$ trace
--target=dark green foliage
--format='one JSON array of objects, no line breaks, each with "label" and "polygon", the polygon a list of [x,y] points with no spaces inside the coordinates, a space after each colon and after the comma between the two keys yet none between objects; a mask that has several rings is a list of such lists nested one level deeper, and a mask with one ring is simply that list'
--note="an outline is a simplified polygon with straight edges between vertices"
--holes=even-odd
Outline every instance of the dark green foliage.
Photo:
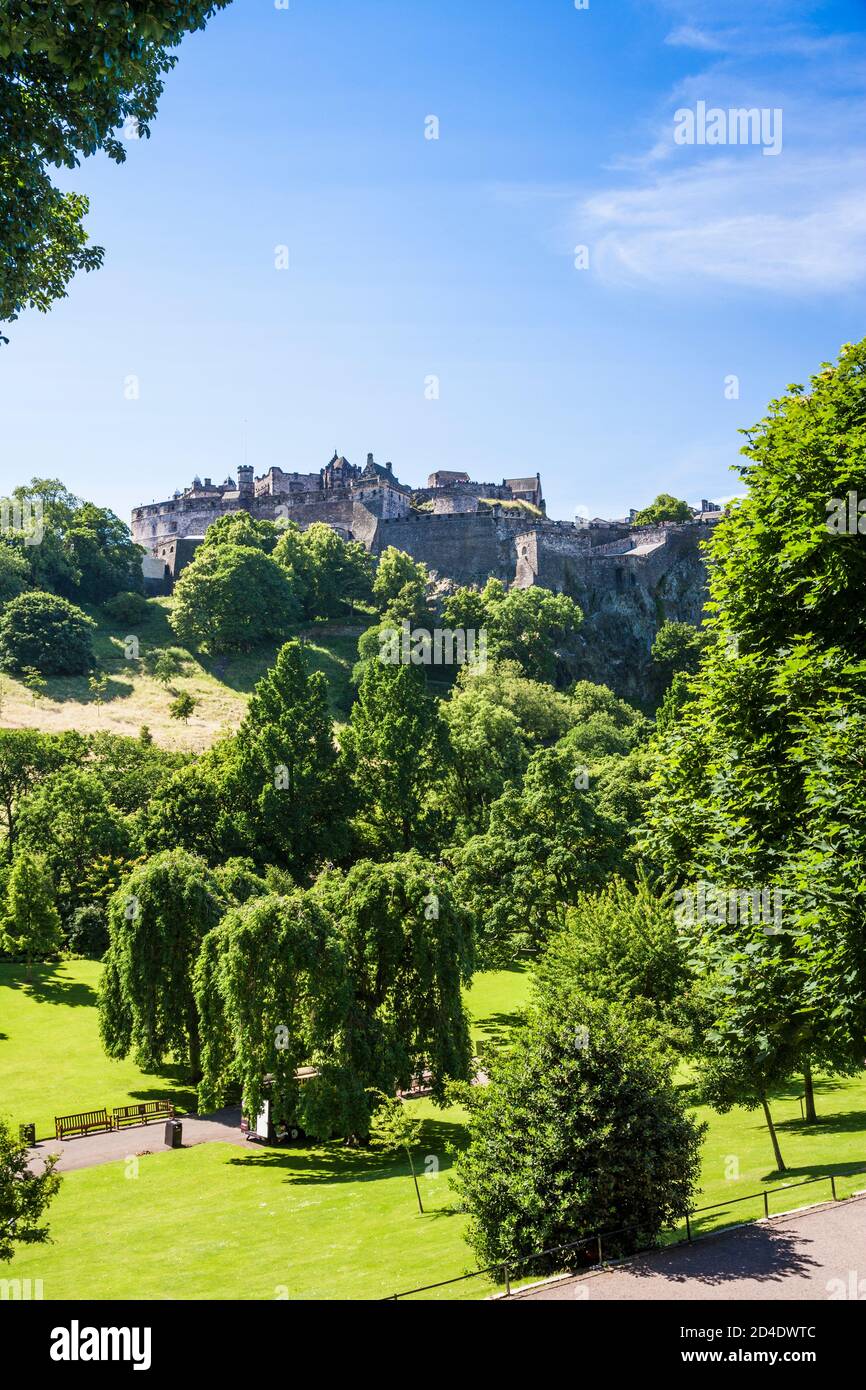
[{"label": "dark green foliage", "polygon": [[4,138],[0,164],[0,225],[4,226],[0,262],[0,319],[14,319],[25,306],[47,311],[79,269],[90,270],[101,264],[102,248],[88,246],[82,221],[88,209],[87,198],[58,190],[48,173],[51,167],[75,168],[83,157],[103,150],[115,163],[125,161],[126,153],[119,129],[132,120],[139,135],[147,138],[162,90],[162,77],[177,61],[172,52],[188,30],[199,29],[226,0],[181,3],[177,0],[149,0],[146,7],[123,4],[80,5],[64,1],[8,0],[0,17],[0,107],[3,111]]},{"label": "dark green foliage", "polygon": [[[469,1144],[458,1159],[454,1183],[469,1217],[467,1238],[481,1266],[509,1263],[514,1273],[542,1272],[567,1266],[568,1254],[522,1263],[539,1252],[603,1232],[622,1232],[603,1243],[607,1258],[651,1244],[666,1225],[682,1217],[690,1207],[699,1177],[701,1128],[687,1115],[683,1098],[673,1084],[669,1062],[626,1007],[590,1000],[568,990],[513,1034],[509,1048],[493,1059],[490,1086],[466,1088],[464,1098],[469,1107]],[[586,1248],[573,1256],[578,1265],[582,1252],[594,1257],[594,1242],[587,1238]]]},{"label": "dark green foliage", "polygon": [[149,610],[148,601],[143,595],[129,591],[117,593],[103,604],[103,610],[110,619],[119,626],[133,628],[140,626],[148,616]]},{"label": "dark green foliage", "polygon": [[303,532],[295,522],[290,521],[281,530],[274,557],[289,575],[304,618],[308,620],[324,620],[350,616],[356,602],[369,602],[372,596],[372,582],[375,562],[359,542],[346,541],[325,523],[314,523]]},{"label": "dark green foliage", "polygon": [[593,782],[564,741],[552,749],[540,749],[533,755],[520,788],[511,784],[491,808],[488,830],[454,851],[459,893],[475,916],[479,957],[485,968],[510,962],[521,947],[539,948],[565,921],[566,913],[578,893],[602,884],[608,875],[620,868],[629,842],[628,828],[601,809]]},{"label": "dark green foliage", "polygon": [[41,1170],[33,1171],[30,1166],[30,1156],[26,1144],[13,1138],[12,1131],[4,1120],[0,1119],[0,1261],[9,1261],[16,1252],[16,1247],[47,1243],[49,1239],[48,1227],[41,1223],[50,1202],[60,1188],[61,1177],[54,1170],[59,1156],[52,1155],[45,1159]]},{"label": "dark green foliage", "polygon": [[23,798],[41,780],[49,774],[79,761],[86,755],[87,741],[77,733],[49,735],[26,729],[18,730],[0,729],[0,827],[7,856],[14,850],[17,826],[17,813]]},{"label": "dark green foliage", "polygon": [[354,825],[364,852],[387,855],[413,848],[429,850],[437,842],[438,818],[429,797],[441,774],[447,754],[445,731],[427,691],[422,667],[371,660],[365,664],[357,699],[341,737],[342,765],[359,807]]},{"label": "dark green foliage", "polygon": [[538,587],[508,589],[499,579],[489,579],[481,593],[470,589],[461,589],[446,599],[443,609],[443,620],[448,627],[486,633],[487,654],[494,659],[509,659],[518,661],[525,675],[533,679],[553,681],[557,674],[557,647],[567,646],[580,624],[583,616],[579,606],[564,594],[556,594]]},{"label": "dark green foliage", "polygon": [[3,948],[13,955],[26,961],[28,980],[31,975],[32,961],[56,955],[62,947],[60,916],[55,905],[55,896],[51,873],[43,856],[21,849],[12,864],[6,884],[6,896],[1,923]]},{"label": "dark green foliage", "polygon": [[260,680],[254,690],[235,742],[234,799],[239,830],[258,862],[280,864],[301,874],[326,858],[338,860],[347,850],[347,785],[338,767],[324,674],[310,671],[301,643],[294,641],[283,646],[272,669]]},{"label": "dark green foliage", "polygon": [[159,1066],[170,1054],[187,1059],[193,1080],[198,1078],[200,1041],[197,1008],[193,994],[192,973],[205,934],[218,923],[224,907],[217,882],[202,861],[182,850],[166,851],[132,870],[111,899],[108,912],[110,943],[100,987],[100,1032],[106,1052],[112,1057],[124,1057],[131,1052],[136,1063],[149,1071]]},{"label": "dark green foliage", "polygon": [[71,950],[76,953],[92,959],[102,959],[109,946],[109,936],[106,912],[102,906],[92,903],[78,908],[73,915],[69,926],[68,943]]},{"label": "dark green foliage", "polygon": [[[240,1082],[245,1114],[258,1116],[265,1094],[265,1077],[273,1078],[269,1094],[274,1103],[275,1119],[301,1123],[308,1132],[327,1138],[334,1132],[350,1134],[365,1127],[367,1105],[359,1080],[346,1070],[340,1044],[341,1027],[349,1008],[349,989],[344,956],[332,919],[310,896],[297,890],[289,895],[257,897],[228,913],[218,929],[206,938],[196,971],[195,986],[203,1041],[201,1106],[219,1106],[230,1084]],[[314,1064],[320,1073],[301,1088],[295,1074],[298,1066]]]},{"label": "dark green foliage", "polygon": [[0,608],[14,598],[29,588],[31,584],[31,572],[29,563],[24,553],[0,539]]},{"label": "dark green foliage", "polygon": [[392,1095],[429,1067],[434,1099],[443,1100],[447,1079],[467,1079],[470,1074],[470,1036],[460,988],[471,980],[473,953],[470,917],[455,898],[443,869],[412,852],[385,863],[358,862],[344,875],[330,872],[319,881],[315,892],[335,921],[343,948],[353,999],[345,1023],[344,1044],[349,1065],[365,1085]]},{"label": "dark green foliage", "polygon": [[251,649],[264,644],[286,638],[300,617],[300,608],[290,578],[284,568],[259,548],[226,542],[201,549],[182,573],[175,588],[170,623],[179,640],[190,646],[202,645],[213,654]]},{"label": "dark green foliage", "polygon": [[43,592],[23,593],[7,603],[0,615],[0,666],[11,673],[20,674],[27,668],[33,668],[45,676],[86,674],[94,663],[92,635],[95,625],[82,610],[63,598]]},{"label": "dark green foliage", "polygon": [[656,526],[665,522],[686,522],[692,519],[691,510],[687,502],[676,498],[672,494],[660,493],[649,506],[637,512],[632,523],[637,526],[652,525]]},{"label": "dark green foliage", "polygon": [[78,907],[89,900],[88,875],[94,861],[103,856],[125,858],[130,856],[132,850],[130,827],[122,813],[113,805],[103,780],[94,768],[73,768],[52,772],[37,784],[21,806],[18,816],[18,846],[35,852],[44,851],[55,882],[60,907],[65,919]]}]

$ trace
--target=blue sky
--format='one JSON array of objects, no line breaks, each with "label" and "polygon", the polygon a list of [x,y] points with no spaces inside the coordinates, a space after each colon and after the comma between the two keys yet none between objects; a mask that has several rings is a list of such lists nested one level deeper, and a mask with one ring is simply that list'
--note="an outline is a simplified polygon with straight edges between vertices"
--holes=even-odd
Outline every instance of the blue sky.
[{"label": "blue sky", "polygon": [[[4,491],[34,474],[61,476],[72,489],[127,514],[134,504],[168,495],[196,474],[221,480],[245,459],[256,468],[319,469],[335,447],[357,463],[370,451],[412,484],[437,467],[464,468],[483,481],[540,471],[552,516],[617,515],[667,489],[691,500],[732,494],[740,428],[755,423],[772,397],[865,332],[866,243],[866,4],[676,0],[533,0],[288,0],[238,0],[183,44],[149,140],[129,140],[126,165],[91,159],[64,181],[91,197],[90,236],[107,249],[104,269],[78,279],[49,316],[23,315],[0,359]],[[697,105],[782,109],[783,150],[768,158],[758,146],[676,146],[673,113]],[[439,118],[439,140],[424,139],[426,117]],[[575,246],[588,246],[589,269],[575,268]],[[288,247],[288,270],[275,268],[275,247]]]}]

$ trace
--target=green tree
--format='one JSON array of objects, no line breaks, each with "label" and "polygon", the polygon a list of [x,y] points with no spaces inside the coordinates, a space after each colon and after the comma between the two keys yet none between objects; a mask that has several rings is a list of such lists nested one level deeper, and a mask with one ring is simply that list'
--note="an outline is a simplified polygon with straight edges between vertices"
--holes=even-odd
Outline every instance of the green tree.
[{"label": "green tree", "polygon": [[131,591],[121,591],[103,603],[103,610],[112,622],[121,628],[138,628],[146,621],[152,609],[147,599],[142,594]]},{"label": "green tree", "polygon": [[199,700],[188,692],[182,692],[169,704],[169,713],[171,718],[188,723],[189,719],[199,704]]},{"label": "green tree", "polygon": [[[709,883],[722,893],[785,892],[781,932],[744,939],[738,924],[715,924],[702,948],[726,953],[715,961],[714,976],[729,982],[731,1019],[721,991],[712,1006],[725,1026],[712,1026],[735,1057],[751,1058],[759,1082],[766,1056],[768,1087],[778,1058],[791,1068],[847,1068],[860,1062],[866,1025],[866,847],[858,830],[866,807],[866,767],[856,737],[865,728],[866,690],[862,655],[866,623],[859,600],[866,573],[856,514],[852,532],[846,518],[850,496],[866,484],[866,343],[844,348],[837,365],[825,364],[806,392],[796,384],[771,405],[769,415],[749,432],[740,471],[748,491],[719,524],[711,541],[709,642],[677,712],[660,726],[648,844],[673,884]],[[734,1044],[749,1042],[750,1008],[761,1009],[760,1037],[768,1040],[757,1055]],[[740,968],[744,952],[755,972]]]},{"label": "green tree", "polygon": [[362,860],[344,874],[329,871],[320,878],[313,892],[334,920],[342,944],[351,991],[351,1006],[345,1019],[344,1044],[348,1066],[364,1085],[389,1094],[408,1089],[413,1079],[429,1069],[433,1099],[444,1099],[447,1080],[469,1078],[471,1045],[461,990],[470,981],[473,964],[471,921],[453,893],[444,870],[412,851],[383,864]]},{"label": "green tree", "polygon": [[19,673],[29,666],[44,676],[87,674],[94,662],[92,639],[95,624],[83,611],[63,598],[42,592],[22,593],[5,605],[0,616],[0,667],[12,673]]},{"label": "green tree", "polygon": [[46,1243],[50,1239],[47,1226],[41,1224],[50,1203],[59,1190],[61,1179],[54,1171],[59,1155],[49,1155],[43,1162],[42,1170],[38,1173],[31,1168],[29,1152],[25,1143],[14,1139],[9,1126],[0,1118],[0,1260],[9,1261],[15,1253],[15,1247]]},{"label": "green tree", "polygon": [[567,911],[578,893],[598,886],[621,865],[629,829],[602,813],[592,779],[563,742],[554,749],[539,749],[531,759],[521,786],[510,785],[491,807],[488,831],[473,837],[453,852],[459,893],[475,917],[479,958],[487,969],[511,962],[520,948],[536,949],[565,924]]},{"label": "green tree", "polygon": [[221,545],[229,545],[260,549],[270,555],[274,550],[280,535],[277,525],[272,521],[254,518],[247,511],[237,511],[219,517],[207,527],[203,541],[197,554]]},{"label": "green tree", "polygon": [[685,1020],[685,1001],[691,984],[686,951],[680,938],[672,895],[659,890],[641,875],[634,886],[616,877],[598,893],[582,893],[567,914],[564,930],[553,937],[535,969],[535,991],[542,1005],[566,998],[570,994],[588,996],[628,1007],[633,1019],[645,1018],[654,1032],[680,1033]]},{"label": "green tree", "polygon": [[0,608],[30,587],[31,579],[30,565],[22,552],[0,540]]},{"label": "green tree", "polygon": [[[367,1104],[360,1081],[346,1067],[340,1044],[341,1027],[351,1005],[343,952],[330,915],[307,894],[295,889],[288,894],[257,897],[229,911],[217,929],[205,938],[195,972],[195,989],[203,1043],[200,1106],[221,1105],[230,1085],[240,1083],[244,1114],[257,1117],[266,1096],[272,1101],[274,1120],[300,1124],[306,1132],[324,1138],[366,1132]],[[311,1066],[314,1072],[302,1086],[297,1073],[301,1066]]]},{"label": "green tree", "polygon": [[44,777],[79,760],[84,754],[86,745],[82,736],[76,733],[50,735],[31,730],[0,729],[0,821],[7,857],[11,858],[15,847],[18,810],[27,793]]},{"label": "green tree", "polygon": [[125,817],[114,805],[101,777],[93,768],[73,767],[52,772],[36,785],[21,805],[18,814],[18,843],[21,849],[45,853],[55,883],[64,921],[88,896],[87,884],[92,864],[101,856],[128,858],[131,852],[130,829]]},{"label": "green tree", "polygon": [[187,1059],[192,1080],[199,1080],[201,1047],[198,1012],[193,992],[193,972],[203,938],[219,921],[224,907],[218,884],[202,860],[182,850],[165,851],[132,870],[108,903],[110,945],[105,960],[99,995],[100,1034],[106,1053],[115,1059],[130,1055],[145,1070],[157,1069],[170,1054]]},{"label": "green tree", "polygon": [[411,619],[428,612],[426,596],[429,574],[426,566],[393,546],[389,546],[380,554],[372,587],[373,596],[383,614],[388,613]]},{"label": "green tree", "polygon": [[302,542],[310,558],[306,610],[309,616],[318,619],[337,618],[343,615],[347,608],[352,611],[356,602],[371,600],[374,562],[361,543],[346,541],[325,523],[314,523],[303,533]]},{"label": "green tree", "polygon": [[443,618],[448,627],[469,630],[485,630],[488,655],[496,659],[514,660],[519,663],[525,675],[535,680],[552,681],[557,675],[558,649],[568,644],[582,621],[582,610],[568,597],[539,587],[507,589],[501,580],[490,578],[480,594],[470,589],[461,589],[446,599],[443,608]]},{"label": "green tree", "polygon": [[0,319],[13,320],[27,306],[47,311],[79,269],[92,270],[101,264],[102,248],[89,246],[82,222],[89,205],[83,196],[62,191],[50,180],[50,167],[76,168],[81,158],[101,150],[119,164],[127,155],[118,128],[123,127],[147,138],[163,86],[162,77],[178,61],[172,51],[187,32],[201,27],[227,0],[150,0],[145,11],[128,4],[94,4],[83,8],[67,0],[10,0],[0,17],[0,105],[4,112],[4,139],[0,163],[0,222],[4,229],[0,274]]},{"label": "green tree", "polygon": [[656,526],[665,522],[686,522],[692,520],[692,512],[687,502],[675,498],[672,494],[662,493],[655,498],[653,503],[636,513],[633,524],[637,526]]},{"label": "green tree", "polygon": [[388,1096],[375,1090],[371,1093],[378,1099],[379,1103],[370,1117],[370,1144],[373,1149],[389,1155],[405,1151],[410,1166],[420,1215],[424,1213],[412,1152],[413,1147],[418,1143],[422,1127],[421,1119],[412,1115],[402,1098]]},{"label": "green tree", "polygon": [[359,808],[354,824],[362,844],[375,853],[389,854],[417,847],[425,851],[437,840],[437,814],[431,797],[447,756],[442,723],[438,720],[435,705],[427,695],[422,667],[374,660],[365,664],[356,701],[341,736],[342,764]]},{"label": "green tree", "polygon": [[458,1159],[453,1184],[470,1219],[466,1237],[481,1265],[508,1265],[522,1274],[562,1267],[562,1255],[539,1259],[540,1252],[589,1239],[597,1232],[617,1232],[603,1243],[606,1256],[623,1254],[655,1242],[663,1228],[689,1211],[700,1172],[700,1143],[703,1129],[687,1113],[683,1097],[673,1083],[670,1063],[641,1023],[631,1018],[628,1008],[585,998],[568,991],[562,1001],[554,1001],[514,1033],[509,1048],[492,1059],[489,1086],[465,1088],[463,1097],[469,1108],[469,1143]]},{"label": "green tree", "polygon": [[45,860],[38,855],[22,852],[13,862],[7,886],[5,916],[3,922],[3,940],[5,949],[25,959],[27,968],[27,980],[32,979],[32,961],[56,954],[62,948],[62,937],[59,914],[55,905],[52,879]]},{"label": "green tree", "polygon": [[226,543],[203,548],[183,571],[175,587],[170,623],[179,640],[187,645],[204,645],[212,654],[249,649],[286,638],[301,614],[288,574],[276,561],[257,548]]},{"label": "green tree", "polygon": [[301,643],[293,641],[283,645],[271,670],[257,683],[237,735],[235,773],[237,823],[259,862],[280,864],[301,875],[326,858],[339,860],[347,849],[347,786],[338,761],[328,704],[326,676],[311,671]]},{"label": "green tree", "polygon": [[168,688],[175,678],[183,674],[186,664],[184,654],[176,648],[153,648],[146,655],[144,659],[145,668],[159,683]]},{"label": "green tree", "polygon": [[90,676],[88,682],[89,689],[94,703],[99,711],[103,703],[109,680],[108,674],[103,671],[97,671]]}]

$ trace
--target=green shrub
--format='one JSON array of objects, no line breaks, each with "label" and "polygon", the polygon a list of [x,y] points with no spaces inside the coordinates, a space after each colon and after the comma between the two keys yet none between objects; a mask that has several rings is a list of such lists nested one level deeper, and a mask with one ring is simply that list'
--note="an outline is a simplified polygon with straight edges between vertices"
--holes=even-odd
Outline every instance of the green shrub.
[{"label": "green shrub", "polygon": [[69,947],[76,953],[92,959],[101,959],[109,945],[109,936],[105,911],[96,904],[88,904],[77,909],[72,918],[69,930]]},{"label": "green shrub", "polygon": [[135,627],[141,625],[148,615],[148,601],[144,596],[130,591],[126,591],[117,594],[103,604],[103,610],[112,622],[124,627]]},{"label": "green shrub", "polygon": [[92,633],[96,625],[82,610],[65,599],[40,591],[20,594],[8,603],[0,616],[0,668],[19,674],[29,667],[46,676],[85,674],[93,665]]}]

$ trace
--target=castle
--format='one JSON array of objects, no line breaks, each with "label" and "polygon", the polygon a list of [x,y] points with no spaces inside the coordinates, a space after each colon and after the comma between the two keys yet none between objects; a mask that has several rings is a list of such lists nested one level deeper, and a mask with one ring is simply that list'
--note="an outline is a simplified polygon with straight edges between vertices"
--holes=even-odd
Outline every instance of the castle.
[{"label": "castle", "polygon": [[259,519],[296,521],[302,528],[323,521],[347,539],[359,540],[375,555],[392,545],[426,564],[436,580],[445,586],[483,584],[491,575],[519,588],[537,585],[570,595],[580,604],[587,618],[581,629],[587,679],[603,679],[624,694],[634,694],[647,663],[653,635],[664,618],[698,623],[705,599],[705,570],[700,545],[722,513],[716,504],[705,501],[689,522],[637,528],[633,519],[556,521],[547,517],[539,474],[491,483],[474,482],[466,472],[440,470],[430,475],[424,488],[412,488],[399,481],[390,462],[379,465],[369,453],[365,467],[355,466],[337,452],[319,472],[297,473],[273,467],[256,479],[252,466],[239,466],[237,481],[198,480],[169,500],[136,507],[132,515],[132,537],[145,549],[145,574],[151,591],[168,591],[213,521],[223,515],[242,510]]}]

